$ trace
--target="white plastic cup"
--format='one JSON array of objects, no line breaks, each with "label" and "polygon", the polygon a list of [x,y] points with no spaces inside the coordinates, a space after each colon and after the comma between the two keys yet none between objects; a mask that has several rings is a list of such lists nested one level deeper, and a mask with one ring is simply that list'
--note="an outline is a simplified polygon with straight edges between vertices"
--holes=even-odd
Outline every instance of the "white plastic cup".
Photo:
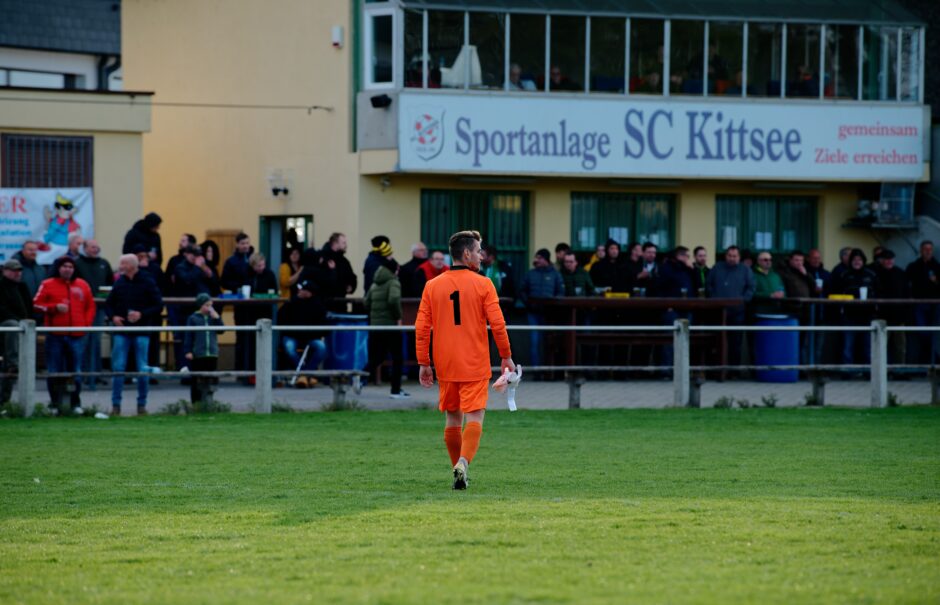
[{"label": "white plastic cup", "polygon": [[868,288],[866,287],[860,287],[859,292],[859,299],[862,300],[867,300],[868,296]]},{"label": "white plastic cup", "polygon": [[251,294],[251,286],[249,285],[245,285],[241,287],[241,294],[242,298],[246,299],[250,298]]}]

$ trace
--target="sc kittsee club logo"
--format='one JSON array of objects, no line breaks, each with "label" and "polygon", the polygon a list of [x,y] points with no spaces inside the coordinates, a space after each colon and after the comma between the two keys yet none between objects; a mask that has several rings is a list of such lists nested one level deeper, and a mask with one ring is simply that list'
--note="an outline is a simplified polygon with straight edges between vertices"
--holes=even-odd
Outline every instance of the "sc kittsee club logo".
[{"label": "sc kittsee club logo", "polygon": [[439,155],[443,149],[444,139],[444,108],[424,106],[415,108],[411,123],[411,133],[409,142],[414,153],[424,161],[430,161]]}]

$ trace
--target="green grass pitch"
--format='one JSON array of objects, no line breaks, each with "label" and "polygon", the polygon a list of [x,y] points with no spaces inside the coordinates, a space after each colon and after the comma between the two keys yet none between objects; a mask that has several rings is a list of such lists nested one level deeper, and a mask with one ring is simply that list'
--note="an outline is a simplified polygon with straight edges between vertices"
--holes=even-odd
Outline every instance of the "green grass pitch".
[{"label": "green grass pitch", "polygon": [[0,421],[0,603],[721,603],[940,603],[940,409],[919,407],[878,410],[801,409],[496,412],[487,415],[480,453],[471,468],[469,492],[452,492],[440,414],[429,411],[156,417],[105,421],[62,419]]}]

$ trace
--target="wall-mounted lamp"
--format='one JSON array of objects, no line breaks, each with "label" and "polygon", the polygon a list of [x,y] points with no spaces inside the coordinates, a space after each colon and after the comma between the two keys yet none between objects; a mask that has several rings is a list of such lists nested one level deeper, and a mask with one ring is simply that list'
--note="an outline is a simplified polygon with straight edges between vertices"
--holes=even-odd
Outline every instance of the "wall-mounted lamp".
[{"label": "wall-mounted lamp", "polygon": [[383,193],[387,188],[391,187],[391,180],[389,176],[385,175],[379,178],[379,182],[381,186]]},{"label": "wall-mounted lamp", "polygon": [[292,176],[291,171],[285,171],[281,169],[268,169],[266,178],[268,185],[268,189],[274,199],[290,199],[292,187]]},{"label": "wall-mounted lamp", "polygon": [[332,42],[332,46],[337,49],[341,49],[343,46],[343,26],[333,26],[331,32]]},{"label": "wall-mounted lamp", "polygon": [[392,100],[390,96],[386,94],[373,95],[375,96],[370,97],[370,101],[373,108],[388,108],[392,104]]}]

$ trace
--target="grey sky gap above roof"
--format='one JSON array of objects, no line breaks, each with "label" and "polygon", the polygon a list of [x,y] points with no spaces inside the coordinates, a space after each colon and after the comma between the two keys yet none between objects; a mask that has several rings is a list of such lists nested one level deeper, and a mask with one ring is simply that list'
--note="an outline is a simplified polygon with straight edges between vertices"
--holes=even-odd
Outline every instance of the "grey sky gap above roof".
[{"label": "grey sky gap above roof", "polygon": [[893,0],[398,0],[405,7],[421,9],[480,10],[499,12],[522,12],[611,16],[653,17],[657,18],[726,19],[758,21],[856,24],[925,25],[922,20]]},{"label": "grey sky gap above roof", "polygon": [[116,55],[121,54],[121,17],[119,0],[0,0],[0,46],[78,53]]}]

